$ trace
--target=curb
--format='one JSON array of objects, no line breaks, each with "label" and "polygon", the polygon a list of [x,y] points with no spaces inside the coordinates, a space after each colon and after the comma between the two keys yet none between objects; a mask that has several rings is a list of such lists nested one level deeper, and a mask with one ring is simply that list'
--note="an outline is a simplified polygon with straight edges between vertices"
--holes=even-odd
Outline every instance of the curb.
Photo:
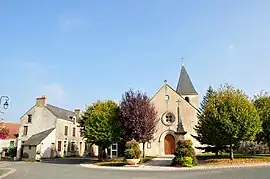
[{"label": "curb", "polygon": [[92,164],[80,164],[80,166],[88,168],[97,169],[118,170],[137,171],[190,171],[209,170],[227,169],[234,168],[246,168],[265,167],[269,167],[270,165],[270,163],[259,163],[261,164],[243,165],[225,166],[207,166],[209,167],[203,166],[189,168],[187,167],[180,168],[174,167],[166,167],[148,166],[142,166],[142,165],[138,167],[115,167],[103,166],[99,166]]},{"label": "curb", "polygon": [[1,179],[15,172],[16,170],[17,169],[9,168],[0,168],[3,169],[10,169],[10,171],[8,171],[8,172],[3,174],[3,175],[0,176],[0,179]]}]

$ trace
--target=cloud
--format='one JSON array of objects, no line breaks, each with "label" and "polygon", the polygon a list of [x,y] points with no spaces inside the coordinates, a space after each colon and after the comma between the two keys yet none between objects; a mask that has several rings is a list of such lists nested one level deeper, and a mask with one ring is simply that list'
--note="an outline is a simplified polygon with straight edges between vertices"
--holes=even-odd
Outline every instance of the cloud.
[{"label": "cloud", "polygon": [[46,95],[49,100],[50,101],[54,103],[59,103],[66,97],[66,93],[62,86],[60,84],[52,83],[54,84],[49,84],[44,86],[43,89],[42,94]]}]

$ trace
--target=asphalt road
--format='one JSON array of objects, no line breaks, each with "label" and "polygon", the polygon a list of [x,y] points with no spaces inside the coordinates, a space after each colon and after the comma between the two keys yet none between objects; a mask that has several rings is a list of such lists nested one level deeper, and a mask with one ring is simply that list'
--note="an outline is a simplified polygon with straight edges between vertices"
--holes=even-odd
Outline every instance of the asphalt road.
[{"label": "asphalt road", "polygon": [[7,179],[57,179],[61,178],[66,179],[128,179],[126,178],[135,179],[192,179],[196,178],[203,179],[270,179],[270,167],[265,167],[230,169],[225,169],[199,171],[170,171],[166,172],[162,171],[161,172],[145,171],[128,171],[97,169],[91,169],[82,167],[75,162],[71,162],[69,165],[67,162],[57,163],[29,163],[20,162],[16,163],[13,163],[7,166],[9,168],[15,168],[16,172],[4,178]]}]

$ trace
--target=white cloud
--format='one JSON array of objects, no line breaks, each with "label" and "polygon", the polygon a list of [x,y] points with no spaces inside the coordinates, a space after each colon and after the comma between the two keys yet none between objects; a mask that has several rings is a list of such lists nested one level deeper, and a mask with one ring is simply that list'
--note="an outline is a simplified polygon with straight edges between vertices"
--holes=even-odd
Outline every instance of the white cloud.
[{"label": "white cloud", "polygon": [[55,103],[60,103],[65,98],[66,94],[65,90],[64,90],[60,84],[53,83],[55,84],[49,84],[43,87],[43,89],[42,94],[46,96],[50,102]]}]

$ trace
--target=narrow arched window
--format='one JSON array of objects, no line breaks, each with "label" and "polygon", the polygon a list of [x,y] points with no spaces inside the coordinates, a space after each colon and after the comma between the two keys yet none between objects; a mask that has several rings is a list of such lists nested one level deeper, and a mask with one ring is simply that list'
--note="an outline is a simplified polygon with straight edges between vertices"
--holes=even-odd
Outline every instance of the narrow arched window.
[{"label": "narrow arched window", "polygon": [[185,99],[189,104],[190,100],[189,97],[185,97]]}]

